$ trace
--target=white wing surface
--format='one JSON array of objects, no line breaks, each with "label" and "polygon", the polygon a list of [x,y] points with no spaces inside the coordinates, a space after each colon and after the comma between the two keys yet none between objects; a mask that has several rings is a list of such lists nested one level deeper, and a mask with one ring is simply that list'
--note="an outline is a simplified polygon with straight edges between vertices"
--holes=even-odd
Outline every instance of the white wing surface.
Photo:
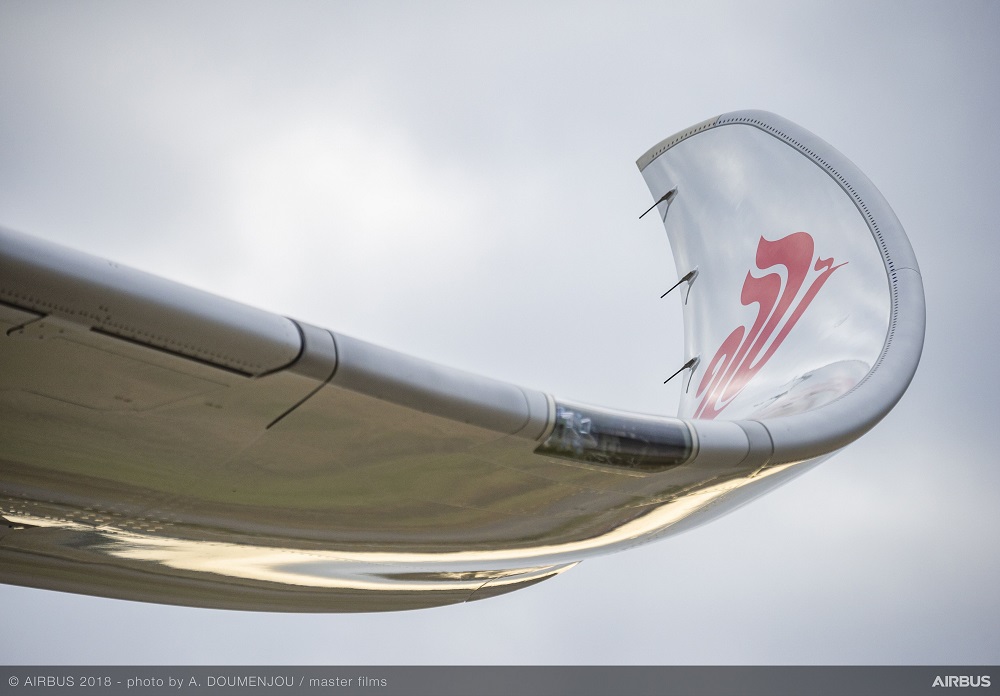
[{"label": "white wing surface", "polygon": [[829,145],[784,119],[764,112],[738,112],[714,118],[662,142],[638,161],[670,240],[681,285],[688,366],[679,417],[636,414],[572,403],[548,394],[429,363],[343,335],[246,306],[14,232],[0,231],[0,582],[151,602],[266,611],[373,611],[417,608],[478,599],[518,589],[558,574],[583,558],[644,542],[689,527],[735,507],[840,449],[876,424],[900,398],[916,369],[924,333],[923,293],[917,263],[896,217],[868,179]]}]

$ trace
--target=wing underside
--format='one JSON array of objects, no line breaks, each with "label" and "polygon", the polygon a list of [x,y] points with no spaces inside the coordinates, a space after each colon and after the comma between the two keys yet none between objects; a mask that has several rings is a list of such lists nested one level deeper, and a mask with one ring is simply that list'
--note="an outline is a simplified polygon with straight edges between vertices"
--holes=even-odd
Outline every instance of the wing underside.
[{"label": "wing underside", "polygon": [[[779,146],[779,155],[846,190],[806,156],[752,120],[805,137],[778,117],[751,112],[711,120],[656,147],[639,163],[656,201],[673,186],[678,193],[659,207],[680,274],[699,268],[685,298],[686,350],[701,357],[689,378],[699,388],[682,407],[683,418],[631,414],[568,402],[547,394],[415,359],[350,337],[246,306],[17,233],[0,232],[0,580],[9,583],[144,601],[267,611],[369,611],[417,608],[490,597],[551,578],[588,555],[626,547],[698,524],[801,471],[858,436],[892,407],[913,374],[923,333],[922,293],[912,252],[863,180],[849,179],[879,223],[880,239],[847,193],[813,200],[855,217],[850,231],[809,229],[815,247],[806,255],[800,237],[775,259],[759,257],[762,237],[771,243],[797,231],[759,191],[730,191],[722,202],[695,144],[729,153]],[[727,234],[732,253],[720,254],[705,225],[717,229],[732,206],[744,211],[752,199],[774,224],[764,231],[746,216]],[[783,279],[768,313],[740,301],[749,277],[767,278],[769,272]],[[790,292],[795,263],[808,263],[801,282]],[[829,162],[842,156],[811,143]],[[855,351],[860,326],[869,338]]]}]

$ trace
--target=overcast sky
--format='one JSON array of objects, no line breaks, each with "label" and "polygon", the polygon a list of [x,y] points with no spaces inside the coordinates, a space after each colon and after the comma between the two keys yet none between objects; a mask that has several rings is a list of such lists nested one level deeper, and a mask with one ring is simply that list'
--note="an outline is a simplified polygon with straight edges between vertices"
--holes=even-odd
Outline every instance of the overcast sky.
[{"label": "overcast sky", "polygon": [[652,202],[633,161],[661,138],[722,112],[757,107],[781,114],[819,135],[858,164],[888,199],[911,239],[923,273],[929,312],[922,365],[902,402],[874,431],[814,470],[720,521],[648,546],[594,559],[539,586],[474,604],[386,615],[278,615],[166,607],[1,586],[0,652],[5,663],[768,664],[1000,663],[1000,488],[997,361],[998,241],[995,204],[1000,156],[1000,5],[994,1],[819,3],[254,3],[0,2],[0,225],[59,242],[270,310],[410,353],[581,401],[648,412],[674,413],[677,395],[660,382],[683,362],[680,311],[658,295],[676,279],[664,232],[655,216],[635,219]]}]

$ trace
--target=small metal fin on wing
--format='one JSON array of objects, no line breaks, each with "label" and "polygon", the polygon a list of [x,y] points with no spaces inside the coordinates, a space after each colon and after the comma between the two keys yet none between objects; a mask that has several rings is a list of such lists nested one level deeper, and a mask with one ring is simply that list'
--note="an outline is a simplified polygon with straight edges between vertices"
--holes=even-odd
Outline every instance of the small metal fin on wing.
[{"label": "small metal fin on wing", "polygon": [[[677,194],[677,186],[668,191],[649,208],[642,214],[638,217],[641,219],[655,208],[661,203],[667,203],[667,210]],[[666,210],[664,214],[664,220],[666,215]]]},{"label": "small metal fin on wing", "polygon": [[[692,374],[700,362],[700,357],[697,356],[687,361],[685,364],[664,381],[664,384],[666,384],[675,377],[685,370],[690,369],[692,370]],[[690,378],[688,382],[688,388],[690,385]]]},{"label": "small metal fin on wing", "polygon": [[[671,292],[683,283],[686,282],[690,285],[698,275],[698,269],[693,269],[686,274],[681,278],[670,288],[659,297],[662,299]],[[686,295],[685,297],[685,303],[686,301]]]}]

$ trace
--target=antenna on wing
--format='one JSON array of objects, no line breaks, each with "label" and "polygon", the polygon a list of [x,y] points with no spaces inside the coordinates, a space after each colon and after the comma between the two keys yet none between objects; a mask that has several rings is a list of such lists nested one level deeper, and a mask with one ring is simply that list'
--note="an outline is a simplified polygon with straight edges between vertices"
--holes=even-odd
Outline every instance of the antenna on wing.
[{"label": "antenna on wing", "polygon": [[[685,370],[690,369],[692,376],[700,361],[700,357],[697,356],[687,361],[684,365],[664,381],[665,384]],[[685,390],[690,387],[690,378],[688,384]]]},{"label": "antenna on wing", "polygon": [[671,203],[677,195],[677,187],[675,187],[668,191],[638,218],[641,219],[655,208],[661,203],[665,202],[667,205],[663,218],[665,220],[667,210],[668,210]]},{"label": "antenna on wing", "polygon": [[[693,269],[686,274],[681,278],[670,288],[666,292],[661,295],[661,299],[665,298],[666,296],[684,282],[692,283],[698,274],[698,269]],[[685,301],[686,303],[686,296]]]}]

